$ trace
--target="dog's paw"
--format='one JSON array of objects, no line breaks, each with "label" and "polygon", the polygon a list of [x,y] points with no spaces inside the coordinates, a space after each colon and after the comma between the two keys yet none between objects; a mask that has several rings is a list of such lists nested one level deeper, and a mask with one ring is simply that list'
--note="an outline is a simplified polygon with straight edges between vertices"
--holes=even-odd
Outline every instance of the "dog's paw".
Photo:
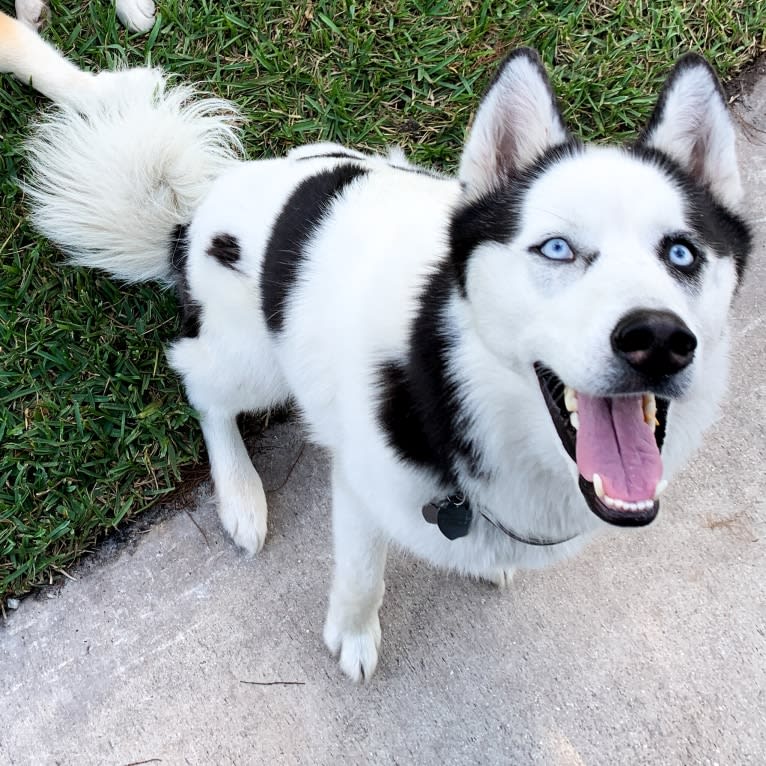
[{"label": "dog's paw", "polygon": [[512,568],[501,569],[494,570],[494,571],[483,577],[484,580],[502,590],[510,586],[516,572],[516,569]]},{"label": "dog's paw", "polygon": [[48,4],[42,0],[16,0],[15,5],[17,19],[33,30],[38,30],[48,16]]},{"label": "dog's paw", "polygon": [[333,656],[339,657],[339,664],[341,669],[350,679],[356,683],[364,682],[370,679],[376,669],[381,638],[381,628],[377,611],[374,616],[362,630],[348,630],[344,631],[332,617],[328,616],[324,629],[324,642]]},{"label": "dog's paw", "polygon": [[247,555],[253,556],[261,550],[265,541],[267,530],[267,510],[265,497],[256,499],[251,497],[235,499],[228,497],[224,499],[219,499],[217,505],[219,517],[224,528],[235,544],[244,550]]},{"label": "dog's paw", "polygon": [[147,32],[152,28],[155,18],[155,5],[153,0],[116,0],[116,12],[118,17],[124,26],[133,31],[140,32]]}]

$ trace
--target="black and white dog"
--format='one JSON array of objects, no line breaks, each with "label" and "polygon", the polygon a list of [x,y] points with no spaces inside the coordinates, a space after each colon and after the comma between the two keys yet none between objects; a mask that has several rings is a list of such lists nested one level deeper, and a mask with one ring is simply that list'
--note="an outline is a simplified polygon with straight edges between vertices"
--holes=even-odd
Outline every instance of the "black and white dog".
[{"label": "black and white dog", "polygon": [[516,568],[543,565],[575,552],[592,532],[608,525],[641,526],[656,518],[659,492],[689,457],[715,415],[727,378],[728,312],[749,251],[749,230],[735,212],[742,196],[732,122],[715,73],[698,55],[681,58],[664,87],[656,111],[632,147],[585,146],[568,133],[537,54],[522,48],[505,59],[480,104],[455,179],[412,166],[401,155],[371,156],[328,143],[304,147],[281,159],[241,163],[230,108],[223,102],[193,98],[188,88],[169,88],[160,72],[142,69],[95,77],[77,106],[51,110],[29,144],[30,187],[35,225],[80,264],[101,268],[126,281],[158,279],[177,285],[183,312],[183,332],[168,354],[202,420],[223,527],[251,554],[262,547],[267,531],[267,498],[236,427],[237,414],[295,401],[314,440],[328,449],[332,457],[335,572],[324,636],[346,675],[367,679],[377,667],[386,547],[394,542],[438,566],[504,583]]}]

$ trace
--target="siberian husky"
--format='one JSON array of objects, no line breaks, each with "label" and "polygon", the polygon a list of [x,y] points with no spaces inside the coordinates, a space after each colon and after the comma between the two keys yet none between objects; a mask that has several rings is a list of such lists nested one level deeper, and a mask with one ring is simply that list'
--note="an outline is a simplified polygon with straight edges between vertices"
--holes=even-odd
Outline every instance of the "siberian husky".
[{"label": "siberian husky", "polygon": [[715,415],[727,378],[728,314],[751,245],[748,228],[736,212],[742,196],[732,121],[717,77],[701,57],[689,54],[675,64],[648,124],[632,146],[584,145],[567,131],[546,73],[533,50],[519,49],[505,58],[480,103],[454,178],[411,165],[398,153],[378,157],[329,143],[304,146],[279,159],[242,162],[231,106],[169,85],[161,71],[144,69],[87,77],[59,59],[40,57],[49,69],[26,73],[65,103],[43,118],[28,146],[33,221],[78,264],[100,268],[125,281],[159,280],[177,287],[184,328],[167,353],[201,418],[222,524],[238,545],[255,554],[268,533],[266,496],[237,429],[237,414],[294,401],[313,439],[328,450],[332,463],[335,570],[323,638],[349,678],[366,680],[377,667],[387,547],[396,544],[439,566],[503,584],[518,567],[537,567],[573,554],[599,528],[645,526],[656,518],[661,490],[690,456]]}]

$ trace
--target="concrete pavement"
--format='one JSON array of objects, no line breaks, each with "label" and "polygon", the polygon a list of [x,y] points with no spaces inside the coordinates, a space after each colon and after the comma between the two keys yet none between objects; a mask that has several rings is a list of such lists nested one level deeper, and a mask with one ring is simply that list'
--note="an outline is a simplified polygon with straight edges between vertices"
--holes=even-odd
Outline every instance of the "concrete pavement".
[{"label": "concrete pavement", "polygon": [[[378,672],[369,685],[358,688],[346,681],[322,645],[321,630],[331,569],[327,458],[307,445],[286,484],[271,495],[270,538],[258,559],[245,560],[222,535],[203,484],[196,507],[176,512],[126,547],[84,563],[75,581],[21,604],[0,629],[0,763],[5,764],[499,764],[760,764],[766,763],[766,353],[766,145],[755,131],[757,143],[742,141],[742,162],[757,238],[752,267],[737,302],[731,395],[721,421],[688,471],[668,492],[658,522],[645,530],[604,535],[575,560],[544,571],[521,573],[507,591],[445,575],[399,553],[391,555],[382,618],[384,641]],[[298,427],[289,423],[274,427],[256,444],[254,458],[268,488],[281,486],[304,442]],[[762,76],[742,101],[746,121],[766,130],[766,81]]]}]

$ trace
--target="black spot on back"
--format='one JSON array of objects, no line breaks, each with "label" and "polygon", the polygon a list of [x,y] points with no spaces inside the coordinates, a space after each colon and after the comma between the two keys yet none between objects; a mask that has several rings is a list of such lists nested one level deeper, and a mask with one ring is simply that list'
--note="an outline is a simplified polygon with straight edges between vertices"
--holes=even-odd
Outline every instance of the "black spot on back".
[{"label": "black spot on back", "polygon": [[229,234],[217,234],[212,240],[206,252],[224,266],[231,269],[236,269],[236,265],[241,256],[240,246],[237,238]]},{"label": "black spot on back", "polygon": [[349,164],[326,170],[303,180],[290,196],[275,222],[266,248],[261,275],[261,289],[262,307],[268,328],[274,332],[280,331],[284,323],[285,303],[296,280],[307,243],[319,227],[336,199],[348,185],[369,171],[357,165]]},{"label": "black spot on back", "polygon": [[400,165],[391,163],[387,163],[389,168],[399,171],[425,176],[436,179],[442,178],[439,174],[426,168],[412,165]]},{"label": "black spot on back", "polygon": [[332,151],[334,152],[322,153],[300,157],[296,159],[297,162],[308,160],[329,158],[327,159],[345,159],[357,161],[363,161],[364,158],[348,152],[336,151]]},{"label": "black spot on back", "polygon": [[181,310],[181,337],[192,338],[199,336],[201,324],[201,312],[199,304],[192,299],[186,273],[189,246],[188,237],[188,224],[179,224],[172,231],[169,249],[169,259],[176,282],[177,294]]}]

